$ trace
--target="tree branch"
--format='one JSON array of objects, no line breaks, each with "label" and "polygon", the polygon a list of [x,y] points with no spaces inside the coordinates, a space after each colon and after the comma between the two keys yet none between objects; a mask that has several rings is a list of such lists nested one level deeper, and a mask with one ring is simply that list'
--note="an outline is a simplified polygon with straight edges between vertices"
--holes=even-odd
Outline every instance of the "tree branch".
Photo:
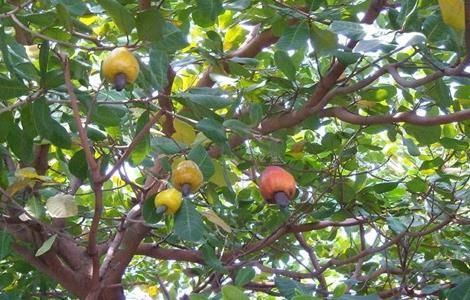
[{"label": "tree branch", "polygon": [[174,79],[176,75],[175,71],[169,66],[167,73],[168,80],[168,84],[163,91],[159,92],[157,99],[160,107],[164,112],[165,120],[163,126],[163,131],[166,136],[170,137],[175,132],[174,123],[173,125],[174,118],[173,114],[174,110],[172,102],[169,96],[171,95],[171,91],[173,84]]},{"label": "tree branch", "polygon": [[120,168],[125,161],[132,153],[134,149],[150,130],[159,120],[163,114],[162,109],[152,116],[152,117],[132,140],[130,145],[128,146],[123,154],[114,165],[110,171],[99,181],[104,182],[110,179],[115,172]]},{"label": "tree branch", "polygon": [[402,112],[389,115],[381,115],[363,116],[353,113],[342,107],[332,107],[320,111],[318,115],[321,117],[335,117],[345,122],[352,124],[363,125],[386,124],[392,124],[402,122],[417,125],[438,125],[447,124],[455,122],[461,122],[470,119],[470,109],[465,109],[457,112],[436,116],[419,116],[414,112]]},{"label": "tree branch", "polygon": [[320,286],[320,290],[318,291],[323,295],[321,296],[327,297],[328,295],[328,286],[324,276],[321,272],[320,274],[319,271],[321,267],[316,256],[314,251],[312,247],[310,247],[306,241],[301,233],[296,232],[294,235],[302,248],[306,251],[309,257],[311,262],[314,269],[319,275],[316,276],[318,281],[319,281]]}]

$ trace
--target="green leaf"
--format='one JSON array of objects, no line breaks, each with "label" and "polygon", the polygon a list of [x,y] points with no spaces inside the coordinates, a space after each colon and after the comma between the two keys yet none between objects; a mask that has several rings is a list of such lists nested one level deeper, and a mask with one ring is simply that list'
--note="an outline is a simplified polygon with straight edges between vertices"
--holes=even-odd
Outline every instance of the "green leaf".
[{"label": "green leaf", "polygon": [[163,30],[163,38],[154,43],[155,48],[168,53],[172,53],[185,47],[188,45],[187,39],[185,34],[177,27],[173,24],[169,22],[165,22]]},{"label": "green leaf", "polygon": [[137,14],[136,21],[137,32],[140,39],[146,41],[151,41],[155,42],[161,39],[163,34],[163,30],[165,23],[164,17],[156,6],[151,8]]},{"label": "green leaf", "polygon": [[13,240],[10,234],[4,230],[3,230],[1,231],[0,232],[0,260],[1,260],[11,253],[11,247]]},{"label": "green leaf", "polygon": [[17,97],[27,94],[28,90],[28,88],[21,83],[21,81],[16,80],[12,80],[1,77],[0,78],[0,89],[1,91],[0,96],[0,100],[6,100]]},{"label": "green leaf", "polygon": [[221,289],[222,291],[222,299],[225,300],[249,300],[249,297],[243,293],[243,291],[239,288],[232,285],[226,285]]},{"label": "green leaf", "polygon": [[25,209],[29,214],[38,219],[42,217],[45,213],[45,209],[43,205],[34,197],[32,197],[26,202]]},{"label": "green leaf", "polygon": [[278,49],[287,51],[288,50],[295,50],[306,46],[306,43],[309,37],[309,29],[307,24],[302,22],[296,25],[286,28],[280,38],[276,45]]},{"label": "green leaf", "polygon": [[32,108],[33,115],[35,116],[34,121],[37,131],[42,137],[47,139],[53,144],[61,148],[69,149],[71,146],[71,139],[66,129],[51,117],[48,105],[45,98],[41,98],[34,101]]},{"label": "green leaf", "polygon": [[382,182],[384,183],[380,183],[370,186],[369,186],[363,189],[363,191],[373,191],[379,194],[388,192],[393,190],[397,187],[399,182]]},{"label": "green leaf", "polygon": [[397,88],[393,86],[389,85],[383,85],[372,88],[359,92],[359,96],[360,95],[362,100],[365,100],[379,102],[386,100],[391,100],[391,98],[395,97],[397,93]]},{"label": "green leaf", "polygon": [[430,15],[424,20],[423,25],[423,31],[424,33],[427,37],[430,42],[436,42],[443,41],[447,39],[449,34],[449,27],[444,24],[441,17],[438,15]]},{"label": "green leaf", "polygon": [[424,170],[436,168],[440,168],[444,163],[444,160],[440,157],[436,157],[435,159],[431,160],[423,161],[423,162],[420,167],[420,170]]},{"label": "green leaf", "polygon": [[69,31],[72,29],[72,23],[69,12],[68,11],[65,5],[61,3],[58,3],[55,7],[56,9],[58,18],[62,24],[63,26],[64,24],[65,29]]},{"label": "green leaf", "polygon": [[57,238],[57,234],[55,234],[53,235],[47,239],[37,251],[35,255],[37,257],[42,255],[50,250],[54,243],[56,238]]},{"label": "green leaf", "polygon": [[203,295],[197,294],[191,294],[189,297],[190,300],[209,300],[209,298]]},{"label": "green leaf", "polygon": [[214,271],[221,273],[226,273],[227,269],[222,265],[222,263],[216,255],[214,249],[207,244],[202,244],[204,245],[200,248],[202,256],[204,260],[207,264],[210,267],[214,269]]},{"label": "green leaf", "polygon": [[387,222],[390,228],[397,233],[401,233],[407,230],[407,226],[402,222],[400,218],[392,217],[387,217]]},{"label": "green leaf", "polygon": [[0,114],[0,143],[4,143],[7,138],[10,131],[10,130],[14,124],[13,114],[9,111]]},{"label": "green leaf", "polygon": [[251,134],[251,131],[249,126],[242,122],[236,119],[231,119],[224,121],[223,126],[226,128],[231,130],[235,133],[243,137],[243,136],[247,136]]},{"label": "green leaf", "polygon": [[403,138],[403,144],[407,147],[408,153],[412,156],[419,156],[420,154],[419,148],[416,145],[413,141],[412,139]]},{"label": "green leaf", "polygon": [[417,20],[417,4],[418,0],[404,0],[406,1],[402,1],[401,6],[400,12],[397,18],[397,22],[403,27],[401,28],[407,28],[407,25]]},{"label": "green leaf", "polygon": [[242,287],[246,284],[252,281],[256,274],[254,269],[251,267],[244,267],[238,271],[236,276],[235,279],[235,285]]},{"label": "green leaf", "polygon": [[291,80],[295,80],[296,70],[296,69],[290,57],[285,51],[279,50],[275,52],[274,56],[274,60],[276,64],[276,65],[284,74],[288,78]]},{"label": "green leaf", "polygon": [[196,0],[197,9],[193,12],[193,16],[194,22],[198,25],[202,27],[207,27],[213,25],[217,17],[224,11],[220,0]]},{"label": "green leaf", "polygon": [[[3,290],[10,285],[15,281],[15,276],[11,273],[2,273],[4,274],[0,275],[0,290]],[[2,259],[1,256],[0,259]]]},{"label": "green leaf", "polygon": [[56,121],[52,119],[49,136],[47,137],[51,142],[51,143],[60,148],[69,149],[71,148],[72,143],[70,135],[68,133],[65,128]]},{"label": "green leaf", "polygon": [[32,106],[32,112],[35,117],[34,120],[37,131],[40,135],[46,138],[50,135],[50,127],[53,120],[50,116],[49,108],[44,98],[40,98],[35,101]]},{"label": "green leaf", "polygon": [[40,47],[39,58],[39,65],[40,69],[41,77],[44,77],[48,70],[49,56],[50,47],[48,41],[44,41],[41,45]]},{"label": "green leaf", "polygon": [[121,118],[129,111],[125,107],[117,105],[100,105],[95,110],[92,115],[92,121],[98,124],[106,127],[117,126],[121,124]]},{"label": "green leaf", "polygon": [[205,136],[206,136],[212,140],[217,143],[221,142],[225,142],[227,139],[223,126],[215,120],[206,118],[200,121],[197,123],[196,128],[203,132]]},{"label": "green leaf", "polygon": [[0,187],[4,189],[7,189],[9,185],[8,175],[8,171],[4,165],[4,162],[2,161],[0,161]]},{"label": "green leaf", "polygon": [[460,283],[455,287],[450,290],[448,294],[448,299],[457,300],[470,300],[470,278],[467,278]]},{"label": "green leaf", "polygon": [[337,48],[337,42],[338,42],[336,34],[328,30],[321,29],[312,23],[311,28],[310,37],[312,41],[313,46],[319,57],[323,56],[328,55],[334,52]]},{"label": "green leaf", "polygon": [[424,145],[429,145],[438,142],[440,138],[441,134],[441,128],[439,125],[433,126],[422,126],[409,124],[405,124],[404,127],[407,133],[414,137],[420,143]]},{"label": "green leaf", "polygon": [[226,107],[230,105],[231,101],[226,97],[222,97],[221,95],[206,94],[191,92],[191,89],[190,92],[180,93],[172,97],[179,98],[183,98],[202,106],[213,109],[218,109]]},{"label": "green leaf", "polygon": [[84,150],[80,150],[76,152],[75,152],[73,156],[71,158],[68,163],[68,167],[71,173],[78,178],[84,181],[87,177],[88,171],[88,166]]},{"label": "green leaf", "polygon": [[165,215],[163,214],[157,214],[155,205],[154,201],[155,195],[152,195],[146,199],[142,207],[142,212],[143,218],[147,224],[152,225],[154,225],[161,221]]},{"label": "green leaf", "polygon": [[163,90],[167,86],[168,82],[168,70],[170,61],[169,57],[167,53],[153,47],[152,47],[149,54],[150,58],[150,64],[149,62],[150,69],[155,81],[155,85],[153,88],[156,90]]},{"label": "green leaf", "polygon": [[322,299],[317,297],[304,295],[298,295],[293,297],[289,300],[322,300]]},{"label": "green leaf", "polygon": [[198,145],[192,149],[188,155],[188,159],[189,159],[195,162],[199,167],[204,176],[204,181],[208,181],[212,175],[213,175],[215,170],[214,165],[209,155],[205,149],[202,145]]},{"label": "green leaf", "polygon": [[342,51],[336,50],[337,51],[333,51],[333,55],[336,56],[341,63],[346,66],[352,64],[356,63],[361,56],[360,54],[346,51]]},{"label": "green leaf", "polygon": [[466,263],[459,259],[452,259],[451,262],[453,267],[458,270],[464,273],[470,274],[470,267]]},{"label": "green leaf", "polygon": [[14,124],[11,128],[9,134],[7,138],[8,145],[9,145],[13,153],[22,161],[27,163],[32,161],[32,155],[33,141],[24,131],[19,128],[17,124]]},{"label": "green leaf", "polygon": [[452,99],[450,89],[448,85],[442,79],[438,79],[438,80],[432,82],[426,85],[425,84],[426,91],[425,91],[427,95],[428,95],[433,99],[435,103],[442,107],[449,107],[452,103]]},{"label": "green leaf", "polygon": [[467,142],[455,139],[445,137],[441,139],[440,142],[443,147],[447,149],[451,149],[461,151],[465,151],[469,149],[469,145]]},{"label": "green leaf", "polygon": [[321,143],[325,148],[327,150],[333,150],[341,146],[341,138],[336,135],[331,133],[327,133],[322,139]]},{"label": "green leaf", "polygon": [[[137,145],[130,155],[130,159],[133,165],[137,165],[141,163],[150,152],[151,148],[150,147],[150,136],[148,132],[147,132]],[[134,137],[135,138],[143,128],[149,121],[149,112],[145,111],[139,118],[137,122]]]},{"label": "green leaf", "polygon": [[175,215],[175,234],[183,240],[198,242],[203,238],[204,228],[201,215],[197,211],[191,202],[187,199],[183,199],[183,202],[181,206],[179,211]]},{"label": "green leaf", "polygon": [[129,10],[127,9],[116,0],[96,0],[107,12],[116,24],[119,29],[125,34],[130,34],[135,27],[135,21],[133,16]]},{"label": "green leaf", "polygon": [[102,141],[106,139],[106,135],[101,131],[92,127],[88,126],[87,129],[87,135],[92,141],[97,142]]},{"label": "green leaf", "polygon": [[164,137],[159,137],[152,139],[152,148],[154,148],[158,151],[164,154],[176,154],[181,152],[188,148],[187,147],[187,146],[181,143],[176,142],[175,140]]},{"label": "green leaf", "polygon": [[75,16],[81,16],[86,13],[88,12],[88,10],[87,6],[84,2],[73,0],[59,0],[62,4],[66,6],[67,9],[70,13],[71,14]]},{"label": "green leaf", "polygon": [[333,292],[333,296],[335,297],[339,297],[343,296],[346,291],[347,287],[348,286],[344,283],[340,283],[342,284],[337,285],[334,290]]},{"label": "green leaf", "polygon": [[330,26],[330,30],[334,32],[355,40],[359,40],[363,38],[367,33],[371,34],[376,31],[376,28],[370,25],[352,22],[344,21],[340,21],[334,20]]},{"label": "green leaf", "polygon": [[413,179],[406,183],[407,189],[412,192],[418,193],[423,192],[425,192],[427,188],[427,185],[425,181],[418,177],[413,178]]},{"label": "green leaf", "polygon": [[305,286],[301,283],[292,279],[284,277],[276,276],[274,280],[276,286],[279,290],[281,295],[286,298],[289,299],[296,295],[296,293],[300,292],[300,294],[305,294],[309,293],[309,292]]}]

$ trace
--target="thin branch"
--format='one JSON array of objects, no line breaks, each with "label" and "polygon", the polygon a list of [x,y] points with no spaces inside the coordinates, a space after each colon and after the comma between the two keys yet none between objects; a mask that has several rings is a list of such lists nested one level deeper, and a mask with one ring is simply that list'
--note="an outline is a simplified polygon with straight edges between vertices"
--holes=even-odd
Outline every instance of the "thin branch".
[{"label": "thin branch", "polygon": [[[66,47],[74,49],[79,49],[87,51],[94,51],[113,50],[118,46],[108,46],[92,47],[88,47],[80,45],[79,44],[55,39],[36,31],[32,30],[24,24],[13,14],[9,16],[15,24],[24,31],[29,32],[32,36],[40,38],[44,40],[47,40]],[[136,43],[137,44],[125,45],[123,46],[133,49],[140,46]],[[87,39],[90,40],[89,36]]]},{"label": "thin branch", "polygon": [[73,112],[73,116],[79,135],[82,147],[83,147],[88,165],[91,171],[93,182],[93,189],[95,193],[95,206],[94,213],[89,233],[88,249],[88,253],[92,258],[92,279],[91,294],[92,296],[95,289],[99,288],[99,255],[97,245],[97,238],[99,223],[103,210],[103,206],[101,177],[99,167],[93,156],[85,129],[82,124],[78,104],[78,102],[71,79],[70,70],[70,63],[67,57],[63,57],[64,73],[65,82],[70,99]]},{"label": "thin branch", "polygon": [[63,57],[64,74],[65,82],[68,94],[69,95],[73,113],[73,117],[78,131],[82,146],[84,150],[87,162],[93,175],[95,180],[99,181],[98,165],[93,156],[86,131],[82,125],[80,114],[80,110],[78,104],[78,100],[75,93],[73,84],[71,80],[70,69],[70,63],[68,57]]},{"label": "thin branch", "polygon": [[470,119],[470,109],[465,109],[457,112],[436,116],[419,116],[414,112],[403,112],[387,115],[382,115],[362,116],[349,111],[343,107],[333,107],[322,110],[318,113],[319,117],[335,117],[345,122],[352,124],[364,125],[383,124],[393,124],[402,122],[417,125],[439,125],[465,121]]},{"label": "thin branch", "polygon": [[26,104],[31,103],[35,100],[39,98],[43,95],[44,91],[44,90],[41,89],[29,96],[24,100],[20,100],[11,105],[5,107],[1,107],[0,110],[0,114],[9,111],[11,111]]},{"label": "thin branch", "polygon": [[321,272],[320,274],[319,271],[321,267],[318,260],[312,247],[310,247],[306,241],[301,233],[296,232],[294,235],[302,248],[306,251],[309,257],[311,262],[314,269],[319,275],[316,276],[319,282],[321,288],[320,292],[322,296],[327,297],[328,295],[328,286],[324,276]]},{"label": "thin branch", "polygon": [[13,9],[12,10],[2,14],[0,14],[0,20],[6,18],[8,18],[14,15],[22,9],[34,2],[36,0],[29,0],[23,3],[18,5]]},{"label": "thin branch", "polygon": [[131,143],[127,148],[123,154],[114,165],[112,169],[101,179],[101,182],[104,182],[110,179],[113,174],[120,168],[125,161],[132,153],[134,149],[150,130],[154,125],[154,124],[158,122],[164,112],[161,110],[154,115],[152,117],[139,132],[133,139]]}]

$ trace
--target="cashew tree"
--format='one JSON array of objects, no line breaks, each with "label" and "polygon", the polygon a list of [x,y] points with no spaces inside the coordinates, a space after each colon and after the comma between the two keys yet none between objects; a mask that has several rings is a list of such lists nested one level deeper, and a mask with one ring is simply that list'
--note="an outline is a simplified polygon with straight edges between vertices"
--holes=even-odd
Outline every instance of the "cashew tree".
[{"label": "cashew tree", "polygon": [[305,299],[441,299],[470,300],[470,166],[470,0],[139,0],[0,0],[0,299]]}]

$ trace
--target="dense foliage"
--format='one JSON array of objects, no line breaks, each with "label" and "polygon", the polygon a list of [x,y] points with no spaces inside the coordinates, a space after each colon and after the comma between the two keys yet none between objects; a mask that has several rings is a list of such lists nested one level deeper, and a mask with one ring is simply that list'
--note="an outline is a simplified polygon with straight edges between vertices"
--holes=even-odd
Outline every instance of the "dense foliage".
[{"label": "dense foliage", "polygon": [[[161,0],[157,1],[99,0],[0,0],[0,299],[45,299],[53,298],[120,299],[137,295],[167,299],[372,299],[389,298],[470,299],[470,196],[469,189],[470,95],[470,0],[260,0]],[[184,159],[195,161],[202,173],[203,186],[171,207],[171,214],[157,214],[153,198],[158,192],[171,187],[174,166]],[[258,187],[258,175],[269,165],[281,166],[295,177],[298,191],[285,212],[263,200]],[[100,64],[117,47],[127,47],[138,60],[139,70],[136,81],[119,92],[105,78]],[[158,203],[173,203],[171,197]]]}]

